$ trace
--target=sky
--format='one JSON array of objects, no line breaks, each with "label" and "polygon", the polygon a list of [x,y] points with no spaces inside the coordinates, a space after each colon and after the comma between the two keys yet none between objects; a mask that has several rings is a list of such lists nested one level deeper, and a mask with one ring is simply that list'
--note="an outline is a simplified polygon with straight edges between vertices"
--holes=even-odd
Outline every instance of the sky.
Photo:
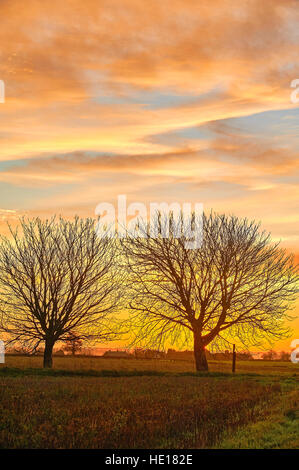
[{"label": "sky", "polygon": [[[99,202],[115,202],[118,194],[126,194],[129,202],[203,202],[204,208],[261,221],[263,228],[272,233],[273,240],[281,240],[282,246],[299,256],[298,178],[299,174],[299,104],[291,102],[291,82],[299,77],[298,51],[299,41],[299,9],[297,0],[213,0],[84,0],[25,0],[0,0],[1,21],[0,36],[0,78],[5,84],[5,102],[0,104],[0,228],[4,233],[6,221],[14,222],[23,214],[47,216],[54,214],[92,216]],[[295,320],[293,338],[299,337],[299,320]],[[276,348],[289,348],[290,339],[277,344]]]}]

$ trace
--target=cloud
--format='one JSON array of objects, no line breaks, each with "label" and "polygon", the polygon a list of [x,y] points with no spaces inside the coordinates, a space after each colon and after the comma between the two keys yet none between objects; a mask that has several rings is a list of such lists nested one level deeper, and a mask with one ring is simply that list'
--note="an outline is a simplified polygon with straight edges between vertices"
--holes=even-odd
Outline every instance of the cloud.
[{"label": "cloud", "polygon": [[[291,66],[297,62],[296,20],[298,13],[296,2],[289,0],[252,0],[241,5],[234,0],[218,0],[214,2],[189,0],[140,2],[136,0],[112,1],[85,0],[84,4],[78,0],[70,0],[66,2],[28,0],[20,16],[18,0],[1,2],[2,20],[0,39],[2,45],[1,78],[5,80],[7,92],[6,105],[1,107],[0,123],[4,137],[0,151],[0,159],[26,158],[49,150],[53,152],[71,152],[81,148],[95,148],[99,151],[128,152],[143,152],[162,151],[161,146],[153,148],[145,144],[147,136],[218,119],[292,106],[289,99],[289,84],[295,72]],[[186,103],[164,109],[149,109],[146,100],[136,103],[132,97],[141,90],[150,90],[157,93],[157,100],[162,93],[186,94]],[[114,103],[104,103],[110,95]],[[195,99],[188,104],[191,95]]]},{"label": "cloud", "polygon": [[205,208],[262,221],[263,228],[272,232],[273,239],[282,240],[284,246],[298,253],[298,118],[295,105],[290,101],[290,82],[298,76],[298,0],[249,0],[245,2],[234,0],[100,0],[25,0],[1,0],[1,50],[0,79],[5,81],[6,101],[0,107],[0,186],[3,207],[0,211],[0,232],[7,233],[7,221],[15,225],[21,214],[49,217],[55,213],[70,217],[75,214],[93,216],[95,206],[102,201],[115,202],[117,194],[127,194],[129,201],[203,202]]},{"label": "cloud", "polygon": [[[298,6],[295,0],[274,0],[238,2],[234,0],[174,0],[140,2],[136,0],[70,0],[63,2],[56,0],[28,0],[20,15],[20,3],[16,0],[1,1],[2,23],[0,33],[2,52],[0,74],[6,85],[6,103],[0,105],[0,179],[8,207],[21,207],[28,210],[69,212],[79,207],[89,212],[99,200],[125,192],[133,198],[200,200],[221,210],[261,218],[293,244],[295,234],[290,222],[279,228],[279,217],[284,215],[293,221],[298,195],[298,130],[293,119],[294,104],[290,102],[290,81],[297,77],[298,37]],[[261,129],[262,120],[283,109],[284,123],[274,122],[263,136]],[[267,219],[272,208],[274,221]],[[198,133],[191,136],[190,129],[197,129]],[[249,125],[250,116],[254,122]]]}]

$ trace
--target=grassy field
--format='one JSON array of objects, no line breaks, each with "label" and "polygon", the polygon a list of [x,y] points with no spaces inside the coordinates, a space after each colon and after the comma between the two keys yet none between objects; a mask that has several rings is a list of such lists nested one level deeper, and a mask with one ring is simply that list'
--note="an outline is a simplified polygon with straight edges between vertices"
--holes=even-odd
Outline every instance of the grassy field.
[{"label": "grassy field", "polygon": [[229,373],[231,365],[227,362],[210,362],[210,374],[194,374],[194,363],[186,361],[143,360],[55,357],[53,371],[41,371],[42,357],[6,357],[6,364],[0,366],[0,448],[218,448],[299,448],[299,365],[286,362],[239,361],[236,375]]},{"label": "grassy field", "polygon": [[[64,370],[112,370],[125,371],[130,370],[143,371],[145,370],[167,372],[195,372],[195,367],[193,361],[183,360],[121,359],[97,357],[91,357],[53,356],[53,368]],[[299,373],[299,366],[291,362],[267,361],[239,361],[237,364],[237,373],[250,373],[278,375],[287,375]],[[10,367],[23,368],[41,368],[43,361],[42,356],[14,356],[6,355],[5,364],[0,364],[0,368],[5,366]],[[210,371],[231,373],[231,361],[209,361]]]}]

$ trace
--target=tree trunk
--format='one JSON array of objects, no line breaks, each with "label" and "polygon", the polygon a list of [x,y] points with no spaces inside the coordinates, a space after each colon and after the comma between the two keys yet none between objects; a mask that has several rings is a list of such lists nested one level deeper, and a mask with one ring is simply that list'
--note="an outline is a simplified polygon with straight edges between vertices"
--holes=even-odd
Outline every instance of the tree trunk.
[{"label": "tree trunk", "polygon": [[196,368],[197,371],[207,371],[209,370],[208,363],[206,357],[205,347],[204,346],[201,340],[200,334],[198,332],[194,332],[194,353]]},{"label": "tree trunk", "polygon": [[52,368],[52,354],[53,350],[54,342],[50,340],[46,340],[45,343],[44,357],[43,366],[45,368]]}]

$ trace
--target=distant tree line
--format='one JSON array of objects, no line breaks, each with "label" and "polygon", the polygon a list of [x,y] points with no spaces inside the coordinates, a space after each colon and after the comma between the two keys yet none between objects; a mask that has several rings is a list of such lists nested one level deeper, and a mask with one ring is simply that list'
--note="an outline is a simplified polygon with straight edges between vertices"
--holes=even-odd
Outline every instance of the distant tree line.
[{"label": "distant tree line", "polygon": [[261,359],[263,360],[267,360],[274,361],[274,360],[281,361],[290,361],[290,352],[282,351],[278,352],[273,350],[269,350],[261,355]]},{"label": "distant tree line", "polygon": [[[16,229],[10,227],[10,237],[1,237],[0,250],[0,331],[9,346],[16,345],[33,354],[43,347],[44,367],[51,367],[54,346],[63,342],[65,351],[75,355],[85,343],[113,341],[128,333],[136,347],[160,351],[166,343],[181,346],[193,343],[193,353],[197,370],[208,370],[208,359],[212,357],[207,346],[216,344],[224,349],[232,338],[246,347],[260,344],[267,339],[274,340],[287,336],[288,330],[283,324],[298,294],[298,268],[292,256],[271,241],[270,235],[260,230],[259,224],[235,217],[215,214],[204,215],[202,223],[202,247],[188,248],[188,235],[177,236],[184,217],[166,219],[160,213],[147,225],[136,224],[136,233],[123,238],[99,237],[95,229],[95,220],[76,218],[72,221],[61,218],[48,220],[23,218]],[[161,229],[165,223],[169,224],[166,231]]]},{"label": "distant tree line", "polygon": [[[66,356],[64,355],[78,356],[114,358],[156,359],[179,360],[194,361],[194,350],[183,350],[169,349],[165,352],[151,349],[137,348],[131,352],[120,350],[108,350],[101,356],[94,356],[86,352],[82,346],[78,349],[74,350],[73,345],[69,346],[67,345],[59,349],[53,350],[53,356]],[[258,360],[281,361],[290,361],[290,353],[285,351],[276,351],[270,350],[262,354],[257,359],[248,351],[236,352],[236,358],[239,360]],[[207,360],[232,360],[232,353],[228,350],[216,352],[213,353],[206,349],[206,354]],[[10,348],[5,352],[9,355],[28,355],[28,351],[16,347],[14,348]],[[40,348],[35,351],[35,355],[43,356],[44,352],[44,348]]]},{"label": "distant tree line", "polygon": [[[159,359],[182,360],[194,360],[194,350],[184,350],[182,351],[174,349],[169,348],[166,352],[155,350],[138,348],[132,353],[135,358],[154,359]],[[228,349],[223,352],[216,352],[212,353],[207,348],[206,353],[207,360],[232,360],[232,353]],[[253,360],[253,356],[248,352],[241,351],[237,353],[237,358],[241,360]]]}]

